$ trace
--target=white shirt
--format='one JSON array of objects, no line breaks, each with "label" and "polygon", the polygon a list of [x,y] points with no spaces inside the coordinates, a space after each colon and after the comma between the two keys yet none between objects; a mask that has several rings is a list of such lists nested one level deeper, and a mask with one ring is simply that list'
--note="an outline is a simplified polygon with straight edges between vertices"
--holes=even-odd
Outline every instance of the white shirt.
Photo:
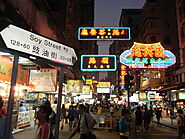
[{"label": "white shirt", "polygon": [[110,112],[114,112],[114,107],[110,107]]},{"label": "white shirt", "polygon": [[57,104],[51,104],[51,107],[54,112],[57,113]]}]

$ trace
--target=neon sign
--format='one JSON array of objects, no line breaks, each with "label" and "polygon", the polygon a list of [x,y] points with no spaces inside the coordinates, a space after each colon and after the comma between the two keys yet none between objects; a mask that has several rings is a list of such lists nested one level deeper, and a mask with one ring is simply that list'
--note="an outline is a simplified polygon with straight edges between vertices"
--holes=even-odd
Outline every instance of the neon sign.
[{"label": "neon sign", "polygon": [[81,70],[84,71],[115,71],[116,69],[116,56],[114,55],[82,55],[81,58]]},{"label": "neon sign", "polygon": [[167,50],[164,50],[164,49],[160,43],[147,44],[139,43],[134,42],[134,44],[130,50],[127,50],[123,52],[120,56],[120,62],[125,65],[129,66],[129,68],[166,68],[176,63],[176,58],[174,54]]},{"label": "neon sign", "polygon": [[125,89],[125,75],[127,75],[126,68],[126,66],[125,65],[121,65],[121,74],[120,75],[121,81],[120,85],[121,83],[121,89]]},{"label": "neon sign", "polygon": [[81,40],[130,40],[130,28],[128,27],[80,27],[78,30],[78,39]]}]

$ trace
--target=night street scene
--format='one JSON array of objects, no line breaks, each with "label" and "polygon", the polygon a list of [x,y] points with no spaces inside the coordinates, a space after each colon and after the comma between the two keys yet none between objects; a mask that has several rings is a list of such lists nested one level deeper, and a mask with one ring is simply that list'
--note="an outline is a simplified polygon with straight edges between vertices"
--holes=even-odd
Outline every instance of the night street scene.
[{"label": "night street scene", "polygon": [[185,0],[0,0],[0,139],[185,139]]}]

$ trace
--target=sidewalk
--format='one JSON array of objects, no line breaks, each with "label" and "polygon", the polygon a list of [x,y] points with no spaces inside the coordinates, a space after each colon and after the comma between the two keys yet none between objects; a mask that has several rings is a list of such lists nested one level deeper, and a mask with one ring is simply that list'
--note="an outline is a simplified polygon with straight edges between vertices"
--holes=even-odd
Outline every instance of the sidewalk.
[{"label": "sidewalk", "polygon": [[[173,119],[173,124],[171,123],[171,119],[168,117],[163,117],[160,121],[161,125],[164,126],[174,129],[177,129],[177,120],[175,119]],[[155,116],[154,118],[154,122],[157,123],[157,120]]]},{"label": "sidewalk", "polygon": [[[14,137],[14,139],[36,139],[36,127],[32,128],[28,128],[21,132],[19,132],[13,135]],[[94,130],[94,132],[96,135],[98,139],[119,139],[119,133],[117,132],[108,132],[108,130]],[[68,124],[65,124],[64,129],[59,131],[59,139],[68,139],[72,132],[71,133],[68,129]],[[75,139],[79,139],[79,134],[77,134],[72,138]]]}]

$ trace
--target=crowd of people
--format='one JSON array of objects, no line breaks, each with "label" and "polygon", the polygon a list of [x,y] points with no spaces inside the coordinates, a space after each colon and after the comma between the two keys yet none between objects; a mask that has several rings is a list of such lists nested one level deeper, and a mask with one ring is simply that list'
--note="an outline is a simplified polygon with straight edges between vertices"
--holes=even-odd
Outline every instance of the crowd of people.
[{"label": "crowd of people", "polygon": [[[80,133],[80,139],[87,139],[89,138],[96,139],[96,137],[93,133],[92,130],[94,126],[97,122],[93,117],[93,115],[102,116],[108,115],[111,118],[115,117],[116,120],[113,128],[114,130],[119,131],[120,135],[120,139],[128,139],[131,129],[136,131],[136,133],[145,132],[149,132],[149,127],[154,125],[153,118],[156,117],[157,121],[157,127],[160,127],[161,125],[160,121],[162,117],[162,107],[153,109],[151,105],[148,109],[148,107],[144,105],[135,107],[131,109],[123,105],[113,104],[109,103],[103,104],[99,104],[93,103],[95,104],[72,104],[68,105],[62,104],[60,111],[60,130],[63,130],[64,124],[68,124],[68,129],[71,133],[68,139],[71,139],[76,133]],[[50,139],[54,136],[57,108],[57,101],[54,101],[54,104],[52,104],[47,100],[43,105],[39,106],[36,110],[36,117],[38,125],[36,135],[38,139],[46,139],[46,138]],[[173,110],[170,110],[170,117],[177,119],[177,128],[179,135],[179,139],[181,139],[185,130],[185,118],[184,113],[182,109],[178,109],[176,115]],[[5,118],[7,114],[2,97],[0,95],[0,129],[4,129],[5,122]],[[0,138],[4,137],[3,136],[3,130],[0,130]],[[20,111],[25,110],[21,106],[20,104]],[[14,137],[11,134],[11,139]]]}]

